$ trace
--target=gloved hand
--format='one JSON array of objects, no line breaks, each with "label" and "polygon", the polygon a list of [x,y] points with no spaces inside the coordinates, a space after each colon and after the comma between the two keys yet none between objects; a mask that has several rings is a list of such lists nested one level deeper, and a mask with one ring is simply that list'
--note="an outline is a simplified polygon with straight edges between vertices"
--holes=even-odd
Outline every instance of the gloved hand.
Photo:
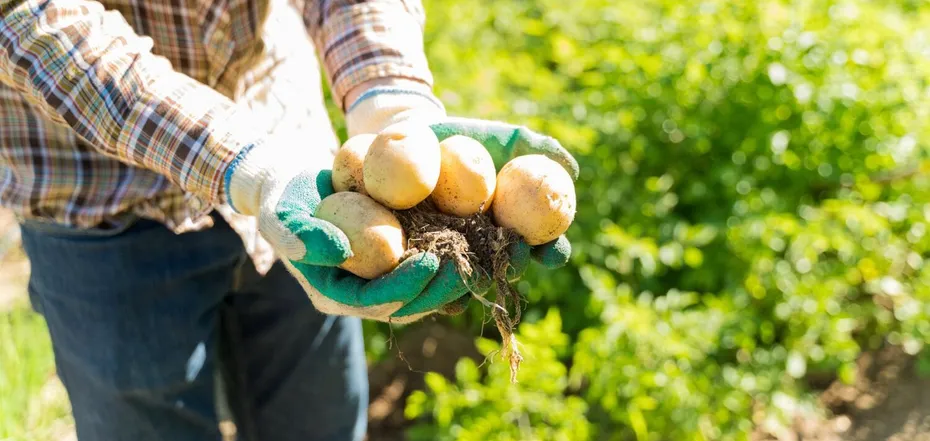
[{"label": "gloved hand", "polygon": [[[306,140],[279,138],[243,149],[225,173],[225,186],[227,197],[232,208],[241,214],[257,216],[259,233],[269,242],[288,269],[304,288],[316,308],[326,314],[355,316],[373,320],[403,323],[414,321],[464,296],[468,290],[451,262],[440,265],[438,257],[429,253],[422,253],[409,258],[388,274],[370,281],[338,268],[352,253],[348,238],[336,226],[313,216],[320,201],[334,192],[331,181],[331,158],[304,146]],[[302,145],[301,149],[287,149],[288,145]]]},{"label": "gloved hand", "polygon": [[[494,121],[447,117],[444,107],[434,96],[419,89],[392,87],[374,87],[361,94],[348,109],[346,120],[350,137],[364,133],[377,133],[389,125],[403,121],[415,121],[429,124],[440,141],[455,135],[464,135],[479,141],[489,152],[498,170],[508,161],[518,156],[533,154],[542,154],[559,163],[566,169],[573,180],[577,180],[579,167],[575,159],[553,138],[536,133],[527,128]],[[533,247],[531,253],[533,259],[550,269],[558,268],[566,264],[571,254],[571,245],[564,235],[551,242]],[[526,263],[512,260],[513,274],[518,278],[526,267]]]}]

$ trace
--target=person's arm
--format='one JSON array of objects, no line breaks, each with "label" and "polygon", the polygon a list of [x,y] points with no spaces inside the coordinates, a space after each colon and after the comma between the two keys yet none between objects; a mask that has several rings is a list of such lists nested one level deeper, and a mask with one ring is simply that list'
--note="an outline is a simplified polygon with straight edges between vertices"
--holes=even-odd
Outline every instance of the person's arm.
[{"label": "person's arm", "polygon": [[0,81],[20,92],[48,117],[71,128],[98,151],[129,164],[150,169],[166,176],[184,189],[212,201],[222,201],[223,172],[243,146],[256,140],[257,132],[250,131],[246,115],[238,112],[232,101],[210,88],[174,70],[166,59],[153,55],[151,38],[138,36],[118,12],[108,11],[98,2],[83,0],[6,0],[0,7]]},{"label": "person's arm", "polygon": [[364,91],[375,86],[400,85],[430,93],[433,79],[423,49],[423,30],[425,15],[420,0],[292,0],[302,13],[304,22],[315,44],[329,81],[334,100],[344,110]]}]

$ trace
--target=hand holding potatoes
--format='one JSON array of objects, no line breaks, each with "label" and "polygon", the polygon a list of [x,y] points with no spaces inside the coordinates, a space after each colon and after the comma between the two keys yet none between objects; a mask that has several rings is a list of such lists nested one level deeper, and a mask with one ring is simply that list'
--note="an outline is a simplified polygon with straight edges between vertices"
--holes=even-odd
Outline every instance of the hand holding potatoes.
[{"label": "hand holding potatoes", "polygon": [[[520,319],[522,297],[510,284],[522,275],[530,255],[548,268],[563,266],[569,258],[571,247],[563,234],[574,219],[576,205],[574,183],[579,171],[577,162],[556,140],[522,127],[497,122],[446,117],[442,104],[423,88],[374,87],[363,93],[350,107],[346,117],[352,145],[362,141],[357,137],[376,135],[363,162],[364,188],[378,201],[394,209],[407,237],[407,247],[435,252],[440,255],[444,266],[454,262],[453,274],[445,280],[457,286],[456,291],[472,290],[477,300],[488,306],[504,342],[500,354],[510,362],[512,382],[523,359],[512,331]],[[414,301],[403,308],[410,318],[433,310],[451,314],[462,312],[470,297],[464,295],[454,301],[443,303]],[[498,288],[493,304],[479,294],[493,284]],[[422,129],[428,126],[435,136],[425,136]]]},{"label": "hand holding potatoes", "polygon": [[[428,89],[408,87],[399,83],[394,85],[373,87],[367,90],[349,105],[346,120],[350,136],[372,136],[399,122],[412,123],[429,126],[440,142],[456,136],[473,139],[482,145],[490,155],[497,170],[501,170],[507,162],[517,157],[527,155],[542,155],[554,161],[563,167],[573,181],[578,178],[579,168],[577,162],[555,139],[532,131],[525,127],[494,121],[447,117],[445,108]],[[556,239],[533,247],[532,257],[548,268],[556,268],[567,263],[572,247],[563,235],[557,235]],[[441,192],[438,196],[432,198],[441,206],[443,201],[454,200]],[[447,204],[442,211],[459,214],[463,213]],[[559,192],[567,195],[569,191],[564,188]],[[440,172],[440,182],[445,178]]]},{"label": "hand holding potatoes", "polygon": [[[501,355],[509,360],[513,382],[523,358],[512,330],[520,318],[522,297],[510,283],[520,277],[531,254],[548,267],[564,265],[570,253],[570,247],[563,235],[574,219],[576,204],[573,179],[577,176],[577,163],[554,139],[539,135],[525,128],[475,120],[450,120],[429,126],[408,121],[386,127],[373,138],[364,133],[348,140],[343,148],[353,152],[367,150],[363,161],[337,161],[333,166],[338,169],[351,165],[354,169],[337,171],[338,176],[357,176],[361,166],[364,184],[355,187],[365,189],[374,199],[358,193],[337,193],[323,201],[317,215],[331,220],[348,233],[352,250],[366,250],[360,262],[346,262],[343,267],[365,278],[393,265],[404,246],[441,257],[446,282],[455,288],[448,291],[449,297],[421,297],[406,305],[391,316],[412,320],[435,311],[451,314],[461,313],[469,300],[467,290],[487,306],[503,339]],[[480,295],[494,284],[498,293],[493,303]],[[502,167],[495,177],[495,159]]]},{"label": "hand holding potatoes", "polygon": [[[574,159],[553,139],[516,126],[476,120],[450,120],[430,126],[408,121],[391,125],[376,134],[360,134],[349,139],[338,152],[333,167],[333,186],[351,191],[335,194],[324,200],[316,215],[334,223],[346,233],[356,254],[341,266],[363,278],[377,277],[397,264],[406,247],[437,253],[444,262],[453,261],[471,291],[480,292],[491,286],[496,267],[506,267],[507,276],[495,279],[499,287],[520,276],[531,254],[550,268],[564,265],[570,253],[570,246],[562,235],[572,222],[575,211],[574,175],[578,172]],[[404,312],[417,314],[428,313],[429,309],[405,308]],[[426,308],[443,307],[439,302],[419,302]],[[502,254],[509,262],[491,262]],[[483,236],[495,236],[496,243],[487,242]],[[507,253],[497,253],[500,246],[509,246]],[[507,231],[515,232],[518,237],[506,239]],[[494,160],[503,164],[498,174]],[[456,290],[464,293],[466,289],[459,285]]]},{"label": "hand holding potatoes", "polygon": [[[423,316],[424,305],[434,305],[430,311],[462,296],[467,290],[457,281],[458,277],[452,265],[441,265],[437,256],[429,253],[416,253],[399,262],[404,249],[403,233],[392,213],[370,198],[359,193],[334,193],[332,171],[333,157],[309,150],[289,150],[280,145],[259,145],[241,152],[226,171],[225,190],[230,204],[236,212],[257,217],[259,232],[272,246],[287,268],[305,289],[316,308],[326,314],[355,316],[381,321],[408,322]],[[300,145],[301,140],[276,140]]]}]

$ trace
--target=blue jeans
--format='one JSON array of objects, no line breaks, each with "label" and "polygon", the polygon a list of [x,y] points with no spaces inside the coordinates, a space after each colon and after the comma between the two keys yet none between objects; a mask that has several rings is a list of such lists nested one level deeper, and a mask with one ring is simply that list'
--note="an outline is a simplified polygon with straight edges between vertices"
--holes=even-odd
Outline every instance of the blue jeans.
[{"label": "blue jeans", "polygon": [[122,228],[80,230],[26,221],[22,229],[23,244],[33,267],[28,289],[35,309],[45,316],[52,339],[58,373],[70,396],[80,441],[198,441],[222,439],[217,424],[227,409],[232,415],[240,440],[282,441],[297,440],[361,440],[365,433],[368,398],[367,373],[360,320],[353,318],[326,316],[316,311],[304,292],[279,262],[264,278],[256,273],[237,234],[217,215],[215,228],[177,236],[159,223],[140,219]]}]

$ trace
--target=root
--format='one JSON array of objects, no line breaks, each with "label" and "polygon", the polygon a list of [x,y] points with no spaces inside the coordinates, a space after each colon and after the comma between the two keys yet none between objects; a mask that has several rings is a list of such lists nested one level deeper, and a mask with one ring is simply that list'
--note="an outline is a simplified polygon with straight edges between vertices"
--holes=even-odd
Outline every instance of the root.
[{"label": "root", "polygon": [[[395,212],[407,236],[407,252],[405,258],[421,252],[433,252],[444,262],[453,261],[460,276],[465,281],[474,298],[489,308],[502,339],[501,356],[510,362],[511,382],[516,382],[517,371],[523,359],[518,349],[518,342],[512,330],[520,321],[522,310],[522,299],[509,282],[507,274],[510,267],[509,247],[519,239],[514,231],[494,225],[488,214],[477,214],[462,218],[440,213],[428,199],[414,208]],[[493,284],[498,289],[494,303],[473,292],[484,292]],[[513,317],[509,313],[508,302],[513,305]]]}]

